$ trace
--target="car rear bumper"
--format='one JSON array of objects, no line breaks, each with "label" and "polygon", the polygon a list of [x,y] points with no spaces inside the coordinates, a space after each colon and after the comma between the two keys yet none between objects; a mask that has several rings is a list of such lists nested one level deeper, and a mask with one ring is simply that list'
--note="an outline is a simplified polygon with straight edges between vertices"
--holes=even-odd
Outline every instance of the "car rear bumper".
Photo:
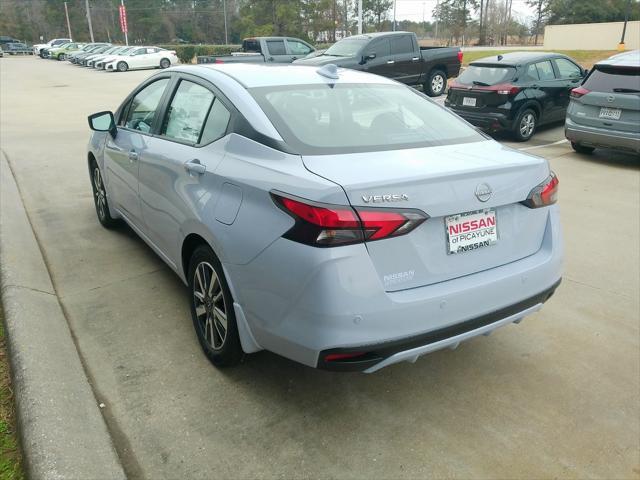
[{"label": "car rear bumper", "polygon": [[570,141],[584,146],[598,148],[607,148],[629,152],[640,153],[640,133],[604,129],[576,124],[570,117],[567,117],[565,124],[565,137]]},{"label": "car rear bumper", "polygon": [[[381,283],[364,245],[355,245],[331,249],[316,249],[280,238],[248,265],[225,265],[232,283],[243,286],[233,294],[243,310],[251,336],[258,346],[312,367],[341,371],[357,370],[371,372],[393,363],[415,360],[418,356],[442,348],[454,346],[461,341],[487,332],[534,312],[554,291],[561,277],[563,251],[561,230],[557,206],[551,206],[549,212],[544,236],[540,249],[532,255],[495,268],[422,287],[392,292],[386,291]],[[354,353],[365,353],[359,357],[336,361],[327,361],[326,356],[333,353]],[[265,280],[263,272],[279,272]]]},{"label": "car rear bumper", "polygon": [[487,131],[491,131],[510,130],[512,127],[512,119],[504,113],[494,112],[475,112],[449,107],[451,111],[473,125]]}]

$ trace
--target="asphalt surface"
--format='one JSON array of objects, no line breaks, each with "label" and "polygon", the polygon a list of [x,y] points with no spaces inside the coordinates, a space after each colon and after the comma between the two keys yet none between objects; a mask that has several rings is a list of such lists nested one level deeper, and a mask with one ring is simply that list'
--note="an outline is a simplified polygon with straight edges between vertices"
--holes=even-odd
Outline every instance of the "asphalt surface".
[{"label": "asphalt surface", "polygon": [[441,477],[470,478],[640,478],[640,247],[640,159],[598,150],[592,157],[575,154],[563,139],[561,126],[546,128],[527,144],[504,143],[547,157],[560,178],[560,199],[566,244],[565,281],[542,311],[514,325],[462,344],[457,350],[433,353],[412,364],[397,364],[372,375],[319,372],[266,352],[250,355],[238,369],[220,371],[211,366],[200,351],[189,316],[186,287],[130,230],[105,231],[95,216],[86,164],[87,114],[116,107],[129,91],[154,71],[107,74],[42,59],[13,57],[0,60],[0,127],[2,148],[14,170],[22,197],[77,345],[126,472],[130,478],[406,478]]}]

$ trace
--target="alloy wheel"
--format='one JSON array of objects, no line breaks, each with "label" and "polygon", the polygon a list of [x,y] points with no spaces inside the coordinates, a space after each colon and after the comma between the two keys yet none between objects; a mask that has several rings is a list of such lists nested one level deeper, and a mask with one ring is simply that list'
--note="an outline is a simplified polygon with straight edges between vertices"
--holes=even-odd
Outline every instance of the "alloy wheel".
[{"label": "alloy wheel", "polygon": [[220,280],[213,267],[209,262],[200,262],[195,269],[193,281],[193,299],[195,308],[195,312],[202,335],[209,347],[215,350],[219,350],[224,346],[227,335],[227,307],[224,297]]},{"label": "alloy wheel", "polygon": [[106,194],[98,165],[94,167],[93,177],[94,189],[96,200],[96,204],[99,216],[102,221],[106,218]]},{"label": "alloy wheel", "polygon": [[438,74],[434,76],[431,82],[431,87],[433,92],[435,93],[439,93],[443,90],[444,86],[444,80],[442,76]]},{"label": "alloy wheel", "polygon": [[533,113],[528,112],[523,116],[519,127],[520,133],[523,138],[527,138],[531,136],[535,128],[535,117]]}]

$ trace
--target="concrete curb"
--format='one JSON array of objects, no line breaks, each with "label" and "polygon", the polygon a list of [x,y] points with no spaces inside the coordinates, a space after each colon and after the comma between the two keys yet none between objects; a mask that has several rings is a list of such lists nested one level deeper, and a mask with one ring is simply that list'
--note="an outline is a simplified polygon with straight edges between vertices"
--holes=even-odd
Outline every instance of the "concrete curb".
[{"label": "concrete curb", "polygon": [[31,479],[126,479],[125,475],[84,370],[67,322],[57,297],[38,243],[30,223],[7,159],[2,151],[0,155],[0,292],[4,308],[7,339],[16,404],[18,423],[27,476]]}]

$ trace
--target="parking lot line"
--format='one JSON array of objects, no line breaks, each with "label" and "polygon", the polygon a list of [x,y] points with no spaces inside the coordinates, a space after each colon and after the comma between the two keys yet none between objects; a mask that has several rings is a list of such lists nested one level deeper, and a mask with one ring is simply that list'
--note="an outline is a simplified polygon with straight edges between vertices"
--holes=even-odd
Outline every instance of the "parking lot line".
[{"label": "parking lot line", "polygon": [[554,142],[541,145],[532,146],[528,147],[520,148],[517,150],[523,151],[527,151],[544,148],[548,147],[562,144],[568,142],[568,140],[564,139]]}]

